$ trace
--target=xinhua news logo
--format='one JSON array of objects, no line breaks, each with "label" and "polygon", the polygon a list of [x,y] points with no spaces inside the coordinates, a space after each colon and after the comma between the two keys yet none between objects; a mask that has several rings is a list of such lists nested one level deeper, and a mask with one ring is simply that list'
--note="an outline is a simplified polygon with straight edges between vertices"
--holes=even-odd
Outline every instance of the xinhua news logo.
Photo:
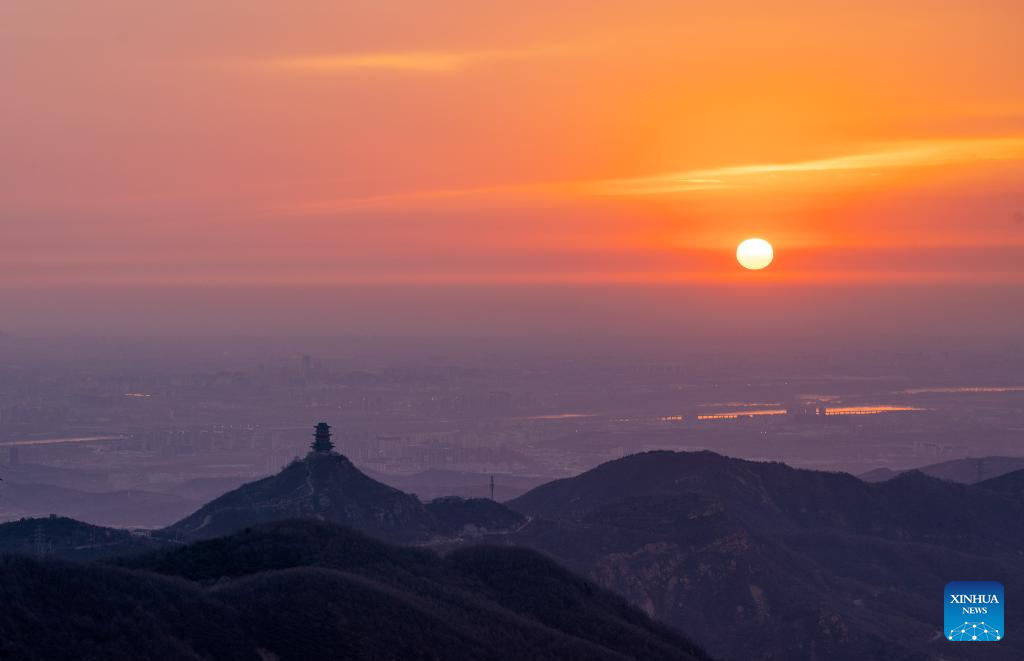
[{"label": "xinhua news logo", "polygon": [[947,640],[974,642],[999,641],[1004,637],[1004,590],[1001,583],[993,581],[955,581],[947,584],[945,589],[944,626]]}]

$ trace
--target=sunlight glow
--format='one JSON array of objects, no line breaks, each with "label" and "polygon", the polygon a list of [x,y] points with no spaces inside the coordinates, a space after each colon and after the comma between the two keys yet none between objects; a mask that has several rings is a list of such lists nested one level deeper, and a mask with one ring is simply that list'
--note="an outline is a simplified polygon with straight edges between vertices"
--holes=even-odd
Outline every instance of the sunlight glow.
[{"label": "sunlight glow", "polygon": [[738,245],[736,252],[736,258],[740,265],[749,270],[760,270],[765,268],[772,263],[774,256],[774,250],[770,243],[761,238],[751,238],[743,241]]}]

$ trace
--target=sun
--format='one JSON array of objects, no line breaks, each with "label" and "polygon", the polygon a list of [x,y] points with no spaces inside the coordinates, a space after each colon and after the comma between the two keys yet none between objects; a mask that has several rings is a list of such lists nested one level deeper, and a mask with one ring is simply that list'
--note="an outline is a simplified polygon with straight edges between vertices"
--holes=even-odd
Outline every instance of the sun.
[{"label": "sun", "polygon": [[774,256],[774,251],[772,245],[766,240],[759,238],[750,238],[741,242],[738,246],[736,252],[736,258],[740,265],[749,270],[760,270],[765,268],[772,263]]}]

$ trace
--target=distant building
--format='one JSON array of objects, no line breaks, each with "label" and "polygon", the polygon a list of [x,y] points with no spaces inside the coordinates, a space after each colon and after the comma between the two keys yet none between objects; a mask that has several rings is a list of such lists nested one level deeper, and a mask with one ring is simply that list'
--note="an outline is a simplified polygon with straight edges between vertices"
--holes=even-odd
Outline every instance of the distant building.
[{"label": "distant building", "polygon": [[827,406],[826,402],[812,399],[798,399],[787,407],[787,414],[792,417],[807,418],[812,418],[827,416]]},{"label": "distant building", "polygon": [[331,434],[330,427],[326,422],[321,422],[316,425],[313,444],[312,442],[311,447],[312,451],[318,453],[329,453],[333,451],[334,445],[331,439]]}]

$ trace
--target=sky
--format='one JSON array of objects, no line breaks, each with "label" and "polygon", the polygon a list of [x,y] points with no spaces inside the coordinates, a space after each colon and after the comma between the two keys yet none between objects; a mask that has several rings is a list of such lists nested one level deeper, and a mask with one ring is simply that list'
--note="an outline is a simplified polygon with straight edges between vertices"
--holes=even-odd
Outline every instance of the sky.
[{"label": "sky", "polygon": [[[1008,0],[901,2],[600,2],[476,2],[197,0],[145,4],[126,0],[3,0],[0,11],[0,329],[117,331],[301,328],[317,315],[324,330],[483,333],[574,332],[746,334],[751,324],[782,336],[820,333],[1012,336],[1024,321],[1024,99],[1023,4]],[[734,246],[755,235],[775,245],[775,263],[756,274],[737,267]]]}]

